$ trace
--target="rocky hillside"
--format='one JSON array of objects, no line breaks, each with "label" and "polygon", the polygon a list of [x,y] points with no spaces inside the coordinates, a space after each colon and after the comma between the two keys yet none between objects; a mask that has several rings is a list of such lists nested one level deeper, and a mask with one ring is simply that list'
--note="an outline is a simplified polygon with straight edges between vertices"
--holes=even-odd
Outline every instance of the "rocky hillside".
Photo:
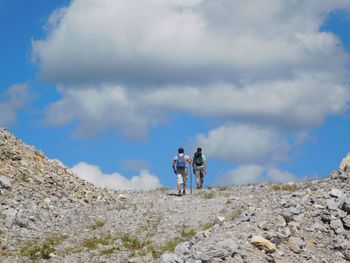
[{"label": "rocky hillside", "polygon": [[[136,191],[116,192],[98,188],[80,179],[56,161],[49,160],[39,151],[24,144],[3,128],[0,132],[0,262],[170,262],[321,262],[350,262],[350,176],[347,172],[340,170],[324,180],[313,180],[300,183],[251,185],[239,187],[196,190],[181,197],[175,195],[175,189],[160,189],[146,192]],[[345,170],[346,165],[342,163],[341,168]]]}]

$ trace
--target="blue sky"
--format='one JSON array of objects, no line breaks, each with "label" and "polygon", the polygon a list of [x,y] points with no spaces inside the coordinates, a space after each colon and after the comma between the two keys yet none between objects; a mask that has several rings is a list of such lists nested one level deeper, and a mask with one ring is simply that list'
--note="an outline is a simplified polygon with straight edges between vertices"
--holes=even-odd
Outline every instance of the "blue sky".
[{"label": "blue sky", "polygon": [[82,177],[95,183],[121,189],[147,189],[161,186],[176,187],[170,163],[180,145],[191,155],[196,147],[201,146],[208,159],[208,172],[204,185],[251,183],[265,180],[279,182],[327,176],[330,172],[337,169],[340,161],[349,151],[349,112],[350,4],[348,0],[275,1],[271,0],[257,1],[201,0],[85,1],[81,0],[69,1],[19,1],[2,0],[0,4],[0,54],[1,58],[0,125],[6,127],[22,140],[44,151],[49,158],[58,159]]}]

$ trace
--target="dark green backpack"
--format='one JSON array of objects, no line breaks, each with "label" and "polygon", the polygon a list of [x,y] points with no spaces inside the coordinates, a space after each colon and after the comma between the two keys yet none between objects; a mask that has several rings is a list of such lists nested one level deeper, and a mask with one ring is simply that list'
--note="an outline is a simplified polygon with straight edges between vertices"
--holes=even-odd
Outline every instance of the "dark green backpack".
[{"label": "dark green backpack", "polygon": [[194,155],[194,156],[193,160],[197,167],[198,166],[202,166],[203,164],[203,162],[202,153],[198,152],[197,151]]}]

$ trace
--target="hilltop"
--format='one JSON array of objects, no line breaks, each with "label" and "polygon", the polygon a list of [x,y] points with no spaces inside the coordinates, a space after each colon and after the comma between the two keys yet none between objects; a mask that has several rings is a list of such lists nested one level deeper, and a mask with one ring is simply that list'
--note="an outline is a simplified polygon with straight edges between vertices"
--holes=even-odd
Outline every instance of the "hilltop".
[{"label": "hilltop", "polygon": [[99,188],[81,179],[58,161],[49,159],[40,151],[22,142],[5,129],[0,129],[0,262],[9,262],[170,262],[321,262],[350,262],[350,190],[349,185],[350,175],[346,172],[335,172],[326,179],[284,184],[265,184],[195,190],[190,194],[180,197],[175,195],[175,189],[160,189],[149,191],[115,191]]}]

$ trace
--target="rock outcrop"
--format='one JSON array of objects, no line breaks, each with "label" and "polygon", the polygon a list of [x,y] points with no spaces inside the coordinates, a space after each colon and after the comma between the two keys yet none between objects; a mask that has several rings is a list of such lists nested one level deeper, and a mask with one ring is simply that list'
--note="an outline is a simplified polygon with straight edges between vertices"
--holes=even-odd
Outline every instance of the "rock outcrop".
[{"label": "rock outcrop", "polygon": [[0,130],[0,262],[26,262],[32,260],[36,262],[197,262],[344,262],[350,261],[350,176],[346,170],[339,170],[327,178],[296,183],[282,184],[265,184],[196,190],[186,196],[178,197],[175,189],[161,189],[149,191],[114,191],[98,188],[80,179],[57,161],[49,160],[44,154],[32,147],[25,145],[6,130]]}]

